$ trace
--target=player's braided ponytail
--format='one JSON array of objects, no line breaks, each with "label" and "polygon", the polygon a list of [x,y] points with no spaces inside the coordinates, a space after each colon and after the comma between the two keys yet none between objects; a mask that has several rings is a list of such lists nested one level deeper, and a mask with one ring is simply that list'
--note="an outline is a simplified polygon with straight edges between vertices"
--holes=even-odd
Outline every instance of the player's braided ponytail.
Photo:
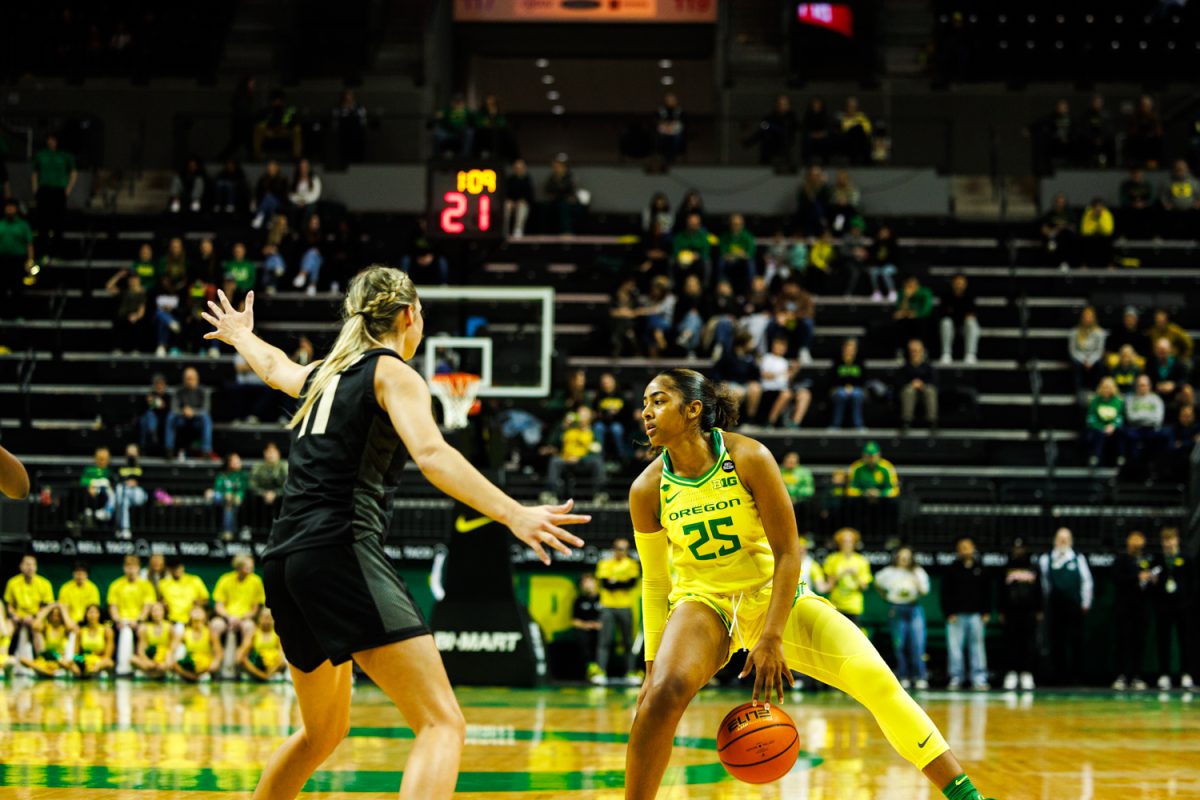
[{"label": "player's braided ponytail", "polygon": [[699,421],[700,430],[707,432],[715,428],[727,429],[737,425],[739,414],[739,404],[735,395],[723,384],[717,384],[695,370],[675,368],[663,371],[658,375],[672,381],[683,397],[684,405],[697,401],[701,402],[703,407]]},{"label": "player's braided ponytail", "polygon": [[397,315],[417,300],[417,293],[411,278],[401,270],[380,265],[372,265],[359,272],[350,282],[343,304],[343,326],[329,353],[317,369],[307,391],[301,395],[301,402],[288,427],[293,427],[300,423],[335,375],[344,370],[362,353],[374,347],[382,347],[381,338],[394,326]]}]

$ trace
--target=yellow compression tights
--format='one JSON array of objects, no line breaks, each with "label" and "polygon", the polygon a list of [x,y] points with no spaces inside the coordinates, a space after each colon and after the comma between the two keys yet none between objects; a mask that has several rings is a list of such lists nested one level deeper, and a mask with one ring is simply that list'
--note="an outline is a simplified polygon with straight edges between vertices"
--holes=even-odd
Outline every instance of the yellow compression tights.
[{"label": "yellow compression tights", "polygon": [[810,595],[798,599],[790,615],[783,637],[785,657],[790,668],[808,675],[847,693],[870,711],[894,749],[903,757],[922,770],[938,757],[949,750],[948,744],[926,713],[903,689],[879,653],[857,626],[821,598]]}]

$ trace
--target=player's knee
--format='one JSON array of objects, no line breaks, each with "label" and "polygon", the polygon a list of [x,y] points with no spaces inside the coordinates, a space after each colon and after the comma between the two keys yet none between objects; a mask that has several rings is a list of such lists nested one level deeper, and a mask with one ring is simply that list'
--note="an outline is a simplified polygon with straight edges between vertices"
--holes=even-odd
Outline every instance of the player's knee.
[{"label": "player's knee", "polygon": [[659,675],[652,673],[652,682],[645,699],[646,704],[653,706],[658,712],[669,712],[674,709],[682,712],[690,702],[695,693],[695,688],[686,676],[675,674]]},{"label": "player's knee", "polygon": [[873,699],[885,698],[903,690],[894,674],[880,658],[855,657],[848,660],[842,670],[842,676],[847,686],[851,687],[855,697],[866,704]]}]

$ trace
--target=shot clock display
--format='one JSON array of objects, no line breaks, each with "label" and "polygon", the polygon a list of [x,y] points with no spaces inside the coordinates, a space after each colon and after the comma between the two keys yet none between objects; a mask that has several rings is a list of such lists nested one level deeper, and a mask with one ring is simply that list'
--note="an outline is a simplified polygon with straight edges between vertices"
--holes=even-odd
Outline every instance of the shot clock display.
[{"label": "shot clock display", "polygon": [[428,233],[435,237],[470,239],[501,238],[503,234],[503,168],[492,163],[431,163],[428,170],[428,195],[427,200],[429,212]]}]

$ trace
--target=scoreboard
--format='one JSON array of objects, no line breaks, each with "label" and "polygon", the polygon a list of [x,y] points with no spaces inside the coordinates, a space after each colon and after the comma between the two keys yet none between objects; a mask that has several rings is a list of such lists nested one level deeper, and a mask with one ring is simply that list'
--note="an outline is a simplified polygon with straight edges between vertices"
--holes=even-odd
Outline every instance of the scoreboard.
[{"label": "scoreboard", "polygon": [[503,237],[503,170],[498,164],[475,162],[434,162],[429,165],[427,185],[428,234],[435,237],[465,239],[498,239]]}]

